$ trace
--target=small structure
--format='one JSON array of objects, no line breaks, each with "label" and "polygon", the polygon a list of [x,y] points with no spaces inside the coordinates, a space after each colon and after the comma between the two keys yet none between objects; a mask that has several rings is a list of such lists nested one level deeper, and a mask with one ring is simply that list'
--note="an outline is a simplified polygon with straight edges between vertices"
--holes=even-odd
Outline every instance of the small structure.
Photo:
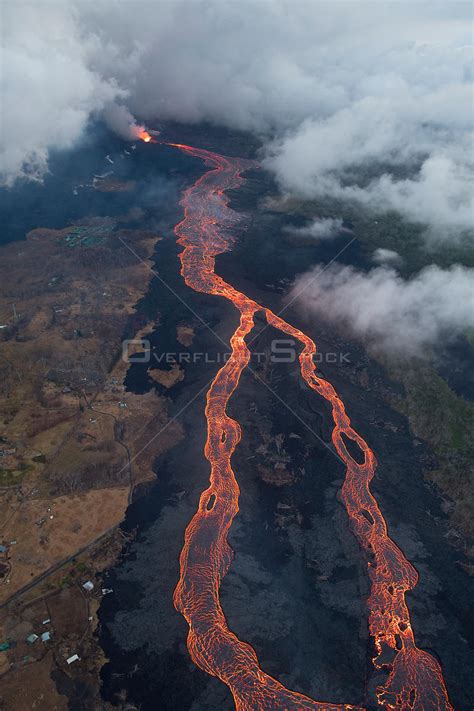
[{"label": "small structure", "polygon": [[68,665],[69,665],[76,661],[80,660],[80,658],[77,653],[75,653],[66,660]]},{"label": "small structure", "polygon": [[88,580],[82,585],[83,589],[90,592],[91,591],[94,589],[94,584],[91,582],[93,581]]},{"label": "small structure", "polygon": [[31,645],[35,643],[39,638],[37,634],[31,633],[26,639],[27,643]]},{"label": "small structure", "polygon": [[42,625],[45,625],[51,622],[51,619],[50,618],[46,618],[46,619],[42,621]]},{"label": "small structure", "polygon": [[0,553],[6,553],[8,549],[7,548],[6,546],[2,545],[0,545]]},{"label": "small structure", "polygon": [[106,595],[112,593],[113,591],[113,589],[109,588],[103,588],[101,589],[102,595]]},{"label": "small structure", "polygon": [[51,633],[48,631],[41,634],[41,641],[43,642],[47,642],[51,640]]}]

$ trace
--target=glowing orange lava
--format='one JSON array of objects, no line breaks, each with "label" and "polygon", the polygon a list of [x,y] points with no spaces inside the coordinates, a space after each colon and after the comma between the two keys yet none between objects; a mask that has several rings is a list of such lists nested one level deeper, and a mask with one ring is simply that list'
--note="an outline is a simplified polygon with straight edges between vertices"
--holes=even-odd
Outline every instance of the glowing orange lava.
[{"label": "glowing orange lava", "polygon": [[133,132],[136,138],[145,142],[146,143],[148,143],[152,141],[152,137],[150,133],[143,127],[145,126],[135,126],[133,130]]},{"label": "glowing orange lava", "polygon": [[[238,511],[239,488],[231,464],[231,457],[241,437],[240,425],[226,414],[227,405],[250,358],[245,339],[254,327],[254,316],[257,311],[264,311],[268,323],[302,343],[299,359],[301,374],[307,386],[330,403],[334,425],[332,439],[335,449],[347,467],[342,496],[353,532],[367,556],[371,590],[368,602],[369,627],[377,652],[374,664],[381,668],[383,653],[389,674],[385,684],[377,689],[377,701],[384,708],[411,711],[438,711],[451,709],[440,665],[431,655],[416,646],[404,594],[417,584],[418,574],[388,534],[386,523],[369,487],[377,466],[375,456],[367,444],[353,429],[343,403],[330,383],[317,375],[314,360],[316,346],[311,338],[227,283],[214,272],[215,256],[229,249],[234,241],[228,230],[239,218],[229,207],[224,192],[243,183],[242,172],[255,165],[252,161],[227,157],[181,144],[170,144],[191,155],[201,158],[210,169],[185,192],[181,202],[184,208],[184,219],[174,229],[182,249],[180,256],[182,277],[193,290],[226,297],[240,313],[240,324],[231,338],[231,356],[216,375],[207,394],[206,414],[208,427],[205,455],[211,466],[209,487],[202,493],[197,511],[187,528],[180,558],[180,579],[175,590],[174,603],[189,624],[188,647],[193,661],[204,671],[221,679],[231,689],[237,709],[313,709],[326,710],[362,708],[356,706],[317,701],[288,689],[261,669],[254,649],[229,630],[219,599],[220,584],[232,561],[233,553],[227,541],[228,531]],[[358,445],[365,460],[359,464],[350,454],[343,437]]]}]

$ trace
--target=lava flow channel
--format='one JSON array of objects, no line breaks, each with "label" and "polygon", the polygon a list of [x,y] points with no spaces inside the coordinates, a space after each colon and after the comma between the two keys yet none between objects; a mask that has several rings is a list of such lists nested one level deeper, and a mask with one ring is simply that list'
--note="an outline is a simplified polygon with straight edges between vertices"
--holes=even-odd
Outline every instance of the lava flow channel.
[{"label": "lava flow channel", "polygon": [[[219,599],[220,584],[230,565],[233,553],[227,541],[228,531],[238,511],[239,488],[231,464],[231,457],[241,437],[240,425],[226,414],[227,405],[250,358],[245,339],[254,326],[254,313],[264,310],[269,324],[299,341],[302,345],[299,361],[302,376],[308,386],[330,403],[334,424],[332,439],[335,449],[347,467],[342,496],[354,534],[367,555],[371,590],[368,600],[369,629],[376,649],[374,664],[388,670],[386,682],[376,690],[377,700],[381,707],[421,711],[451,709],[440,665],[431,655],[416,646],[404,594],[416,585],[418,577],[416,571],[388,535],[386,523],[369,487],[376,468],[376,458],[366,443],[353,429],[343,403],[330,383],[316,375],[314,359],[316,345],[308,336],[231,286],[215,273],[215,256],[231,248],[233,239],[228,228],[234,227],[239,218],[229,207],[224,191],[243,183],[242,172],[256,164],[251,161],[227,157],[181,144],[170,144],[190,155],[201,158],[210,169],[184,193],[181,203],[184,209],[184,218],[174,229],[181,246],[181,272],[187,285],[197,291],[226,297],[240,311],[240,324],[231,338],[231,355],[215,377],[207,394],[207,439],[204,452],[211,469],[209,487],[202,493],[197,511],[187,528],[180,558],[180,578],[174,594],[174,604],[189,624],[188,648],[193,661],[204,671],[221,679],[231,689],[237,709],[343,709],[360,708],[352,705],[315,701],[299,693],[289,690],[261,669],[254,649],[229,630]],[[346,445],[347,439],[359,448],[365,460],[360,464],[352,457]]]}]

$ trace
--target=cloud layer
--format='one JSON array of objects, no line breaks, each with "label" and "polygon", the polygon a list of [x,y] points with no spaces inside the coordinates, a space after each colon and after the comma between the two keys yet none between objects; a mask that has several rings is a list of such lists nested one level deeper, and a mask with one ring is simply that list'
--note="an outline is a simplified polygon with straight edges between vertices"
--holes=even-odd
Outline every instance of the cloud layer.
[{"label": "cloud layer", "polygon": [[428,349],[440,342],[474,326],[474,270],[457,265],[445,270],[433,265],[424,269],[410,280],[405,280],[393,269],[387,266],[380,266],[367,273],[358,271],[351,267],[334,264],[325,269],[317,268],[299,277],[290,296],[297,299],[300,305],[310,314],[316,314],[334,322],[375,350],[396,356],[429,355]]},{"label": "cloud layer", "polygon": [[3,176],[8,182],[24,174],[39,176],[46,170],[49,148],[66,148],[78,139],[89,117],[104,110],[113,117],[112,104],[123,105],[122,120],[128,110],[144,121],[171,119],[192,122],[203,120],[258,132],[267,137],[266,164],[275,173],[283,190],[311,197],[325,194],[354,199],[376,209],[394,208],[412,220],[425,222],[437,236],[454,238],[472,225],[472,178],[471,7],[469,3],[335,3],[274,1],[270,3],[186,0],[160,3],[68,0],[40,4],[26,1],[4,7],[4,124],[1,136]]},{"label": "cloud layer", "polygon": [[286,231],[297,236],[314,238],[315,241],[324,240],[329,240],[335,238],[343,232],[351,232],[348,229],[343,227],[343,220],[340,218],[316,218],[307,225],[299,227],[289,226],[286,227]]},{"label": "cloud layer", "polygon": [[80,31],[77,16],[68,2],[36,3],[21,2],[2,4],[2,125],[0,135],[0,156],[3,181],[8,184],[20,177],[40,179],[47,169],[50,148],[69,149],[80,137],[91,114],[125,95],[112,78],[106,80],[92,68],[92,59],[96,51],[96,43],[92,35],[83,36]]}]

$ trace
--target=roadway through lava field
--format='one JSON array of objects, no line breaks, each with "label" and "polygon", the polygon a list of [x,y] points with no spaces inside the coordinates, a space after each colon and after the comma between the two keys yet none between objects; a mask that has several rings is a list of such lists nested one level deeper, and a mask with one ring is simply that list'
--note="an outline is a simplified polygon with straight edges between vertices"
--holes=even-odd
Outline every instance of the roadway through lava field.
[{"label": "roadway through lava field", "polygon": [[[178,144],[169,144],[192,156],[202,159],[210,169],[184,193],[181,203],[184,209],[184,218],[174,229],[180,245],[181,272],[187,285],[197,291],[225,297],[240,311],[240,324],[231,338],[231,355],[215,377],[207,394],[206,414],[208,431],[205,453],[211,468],[209,487],[201,495],[197,512],[187,527],[180,559],[180,578],[174,594],[174,604],[189,624],[188,648],[193,661],[204,671],[221,679],[231,689],[237,709],[349,709],[362,707],[313,700],[299,693],[289,690],[261,669],[254,649],[229,630],[219,599],[220,584],[232,561],[233,553],[227,541],[229,529],[238,511],[239,488],[231,464],[231,457],[241,437],[240,425],[226,414],[227,405],[251,356],[245,340],[252,330],[256,311],[263,311],[269,324],[299,341],[302,347],[299,359],[301,374],[307,385],[331,405],[334,424],[331,441],[347,468],[341,495],[352,529],[367,558],[370,592],[367,603],[369,628],[377,653],[373,664],[388,671],[386,683],[377,689],[377,701],[381,707],[421,711],[451,709],[440,665],[434,657],[416,646],[404,593],[417,585],[417,572],[389,536],[385,520],[370,490],[370,482],[376,470],[376,458],[368,445],[353,429],[343,403],[329,382],[317,376],[314,360],[316,345],[308,336],[231,286],[215,273],[215,256],[231,248],[234,239],[230,230],[238,224],[239,216],[229,208],[224,191],[237,187],[243,182],[242,173],[257,164],[247,160],[225,157],[209,151]],[[352,440],[352,447],[359,447],[364,462],[358,463],[351,455],[345,441]]]}]

